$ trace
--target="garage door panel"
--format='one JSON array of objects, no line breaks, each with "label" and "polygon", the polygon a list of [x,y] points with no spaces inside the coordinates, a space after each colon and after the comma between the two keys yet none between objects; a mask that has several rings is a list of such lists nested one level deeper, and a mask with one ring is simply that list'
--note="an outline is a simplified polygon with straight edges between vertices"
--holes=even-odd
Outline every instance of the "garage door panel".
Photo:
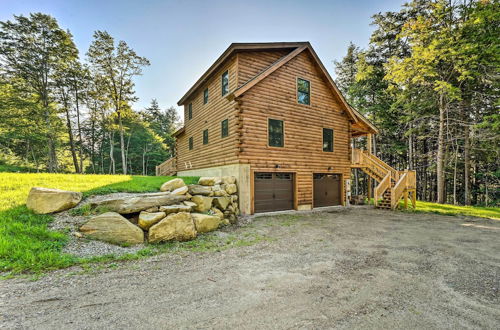
[{"label": "garage door panel", "polygon": [[282,173],[260,172],[255,173],[254,186],[254,209],[256,213],[274,211],[293,209],[293,173]]},{"label": "garage door panel", "polygon": [[320,174],[316,173],[313,175],[314,187],[313,191],[314,197],[314,207],[333,206],[338,205],[342,205],[341,196],[341,174]]}]

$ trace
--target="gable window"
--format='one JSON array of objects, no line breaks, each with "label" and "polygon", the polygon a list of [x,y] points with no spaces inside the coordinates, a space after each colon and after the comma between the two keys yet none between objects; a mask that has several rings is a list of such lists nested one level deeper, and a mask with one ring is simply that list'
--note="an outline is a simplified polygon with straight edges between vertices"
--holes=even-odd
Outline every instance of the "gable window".
[{"label": "gable window", "polygon": [[276,147],[283,147],[284,145],[284,132],[283,125],[284,125],[282,120],[270,119],[268,121],[268,142],[269,146]]},{"label": "gable window", "polygon": [[297,99],[298,103],[303,104],[309,105],[310,103],[310,82],[306,80],[299,78],[297,80]]},{"label": "gable window", "polygon": [[226,119],[221,122],[221,136],[222,138],[227,137],[229,133],[228,120],[229,119]]},{"label": "gable window", "polygon": [[203,96],[203,100],[204,104],[207,104],[208,103],[209,93],[208,89],[207,87],[204,91]]},{"label": "gable window", "polygon": [[205,129],[203,132],[203,144],[207,144],[209,143],[208,130],[209,129]]},{"label": "gable window", "polygon": [[193,148],[193,137],[190,137],[189,140],[189,150],[192,150]]},{"label": "gable window", "polygon": [[334,132],[333,129],[325,128],[323,128],[323,151],[326,152],[333,152],[333,136]]},{"label": "gable window", "polygon": [[228,71],[225,71],[222,75],[221,79],[222,95],[222,96],[226,95],[229,91],[229,80]]},{"label": "gable window", "polygon": [[189,103],[188,108],[188,119],[191,120],[192,118],[192,103]]}]

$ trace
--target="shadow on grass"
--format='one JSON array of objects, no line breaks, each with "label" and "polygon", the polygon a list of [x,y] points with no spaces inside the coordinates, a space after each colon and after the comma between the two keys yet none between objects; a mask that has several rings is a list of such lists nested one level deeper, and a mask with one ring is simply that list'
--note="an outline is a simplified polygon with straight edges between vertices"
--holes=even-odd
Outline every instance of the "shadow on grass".
[{"label": "shadow on grass", "polygon": [[[43,271],[67,267],[80,263],[85,263],[86,260],[62,252],[65,245],[69,241],[68,233],[52,231],[47,226],[53,219],[53,215],[39,215],[34,213],[24,205],[20,205],[0,211],[0,276],[7,277],[14,274],[27,273],[39,273]],[[120,181],[83,191],[84,198],[89,196],[107,194],[117,192],[157,192],[162,184],[173,177],[159,177],[131,176],[129,180]],[[188,185],[197,182],[197,177],[183,178]],[[92,176],[83,175],[77,179],[84,187],[82,180],[92,180]],[[104,260],[113,260],[112,256],[100,258]],[[20,198],[11,197],[13,202],[17,202]],[[148,255],[147,251],[139,252],[138,257],[142,253]]]}]

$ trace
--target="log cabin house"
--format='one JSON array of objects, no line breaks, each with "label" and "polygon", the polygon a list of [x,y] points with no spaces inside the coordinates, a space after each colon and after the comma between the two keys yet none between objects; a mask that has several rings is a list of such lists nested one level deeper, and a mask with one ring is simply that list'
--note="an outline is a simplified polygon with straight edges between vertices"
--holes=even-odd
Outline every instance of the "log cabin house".
[{"label": "log cabin house", "polygon": [[[371,153],[371,136],[378,133],[377,128],[347,103],[313,49],[309,42],[277,42],[273,43],[233,43],[180,99],[178,105],[184,107],[184,126],[175,132],[176,142],[175,156],[157,167],[157,175],[201,176],[218,176],[233,175],[238,179],[240,211],[244,214],[284,210],[308,210],[319,207],[344,205],[348,202],[351,169],[359,168],[378,184],[372,193],[377,206],[383,208],[395,208],[403,196],[407,206],[408,194],[413,192],[412,203],[415,195],[415,173],[411,171],[397,171]],[[367,136],[367,150],[352,149],[351,139],[361,136]]]}]

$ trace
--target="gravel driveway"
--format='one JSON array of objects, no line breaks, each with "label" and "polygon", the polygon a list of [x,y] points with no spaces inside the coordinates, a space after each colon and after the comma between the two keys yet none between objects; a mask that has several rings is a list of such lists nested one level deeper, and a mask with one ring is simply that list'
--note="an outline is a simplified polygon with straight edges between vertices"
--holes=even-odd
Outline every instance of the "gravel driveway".
[{"label": "gravel driveway", "polygon": [[231,328],[261,329],[266,328],[439,328],[450,329],[471,328],[498,329],[500,322],[500,221],[472,218],[384,211],[361,207],[326,212],[260,217],[246,225],[229,230],[235,235],[259,235],[266,238],[253,245],[237,247],[218,252],[179,252],[116,264],[96,265],[94,269],[86,270],[76,267],[51,273],[37,281],[18,279],[0,281],[0,328],[72,329]]}]

